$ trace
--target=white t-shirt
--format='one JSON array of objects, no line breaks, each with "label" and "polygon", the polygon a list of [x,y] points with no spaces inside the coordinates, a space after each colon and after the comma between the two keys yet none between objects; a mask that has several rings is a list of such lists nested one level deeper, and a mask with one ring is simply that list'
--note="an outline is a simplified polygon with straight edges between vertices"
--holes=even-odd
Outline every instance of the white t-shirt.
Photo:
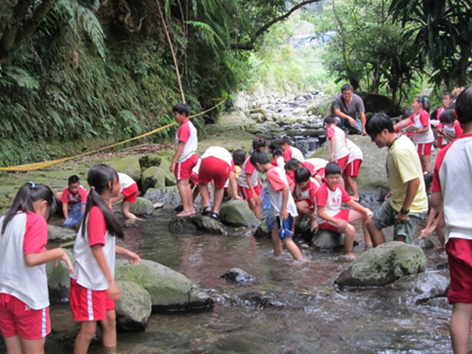
[{"label": "white t-shirt", "polygon": [[325,168],[327,164],[329,161],[319,158],[310,158],[305,161],[311,163],[314,167],[314,172],[312,173],[316,173],[319,169],[324,168]]},{"label": "white t-shirt", "polygon": [[349,151],[349,156],[348,163],[350,163],[356,160],[363,160],[363,153],[362,151],[355,143],[348,139],[346,139],[346,143]]},{"label": "white t-shirt", "polygon": [[[348,155],[349,153],[349,149],[347,148],[346,139],[346,134],[341,129],[336,126],[332,126],[327,128],[327,136],[328,140],[331,140],[334,136],[336,139],[335,149],[334,156],[334,160],[338,160]],[[329,154],[331,155],[331,145],[332,144],[328,143]]]},{"label": "white t-shirt", "polygon": [[240,175],[239,176],[238,181],[238,185],[242,187],[249,188],[249,186],[246,180],[246,178],[247,174],[251,174],[251,181],[254,188],[258,183],[258,172],[250,162],[250,158],[248,157],[242,166]]},{"label": "white t-shirt", "polygon": [[136,183],[131,177],[126,174],[122,173],[118,173],[120,185],[120,192],[124,189],[125,189]]},{"label": "white t-shirt", "polygon": [[176,150],[180,142],[185,142],[185,146],[181,154],[176,162],[181,163],[189,159],[192,155],[196,153],[198,146],[198,140],[197,131],[193,124],[189,120],[182,124],[179,128],[176,134],[175,145]]},{"label": "white t-shirt", "polygon": [[328,216],[333,217],[337,214],[342,210],[342,203],[348,203],[351,199],[347,192],[338,185],[334,190],[329,188],[326,183],[323,183],[318,189],[316,193],[316,201],[318,207],[324,207],[324,211]]},{"label": "white t-shirt", "polygon": [[413,134],[412,140],[416,144],[422,144],[434,142],[434,135],[430,126],[430,121],[429,114],[424,110],[419,113],[410,116],[410,120],[413,122],[413,126],[419,129],[429,126],[429,130],[426,132]]},{"label": "white t-shirt", "polygon": [[[267,189],[270,201],[271,201],[271,214],[273,218],[279,216],[283,200],[283,195],[282,190],[285,186],[289,186],[286,176],[285,171],[277,167],[273,167],[267,171],[267,178],[268,182]],[[287,210],[290,215],[294,217],[298,216],[297,209],[296,205],[293,199],[292,195],[289,190],[287,204]]]},{"label": "white t-shirt", "polygon": [[230,166],[232,165],[232,156],[230,152],[224,148],[222,147],[217,146],[214,146],[210,147],[205,151],[201,157],[201,161],[207,157],[214,157],[224,161]]}]

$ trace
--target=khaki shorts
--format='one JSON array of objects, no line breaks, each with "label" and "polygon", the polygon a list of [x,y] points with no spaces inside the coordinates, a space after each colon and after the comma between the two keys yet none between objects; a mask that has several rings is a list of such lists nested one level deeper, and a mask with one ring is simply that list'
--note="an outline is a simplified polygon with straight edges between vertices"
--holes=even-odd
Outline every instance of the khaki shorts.
[{"label": "khaki shorts", "polygon": [[381,230],[386,227],[394,225],[393,239],[395,240],[398,236],[404,236],[407,243],[411,243],[418,223],[421,220],[425,218],[426,212],[422,213],[410,213],[407,222],[403,223],[399,223],[397,218],[399,213],[391,205],[390,198],[382,203],[373,213],[372,220],[376,227]]}]

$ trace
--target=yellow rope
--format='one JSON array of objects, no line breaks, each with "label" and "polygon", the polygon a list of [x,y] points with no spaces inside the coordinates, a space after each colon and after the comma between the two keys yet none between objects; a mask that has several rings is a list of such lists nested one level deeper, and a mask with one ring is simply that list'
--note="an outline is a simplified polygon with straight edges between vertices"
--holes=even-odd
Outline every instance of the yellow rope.
[{"label": "yellow rope", "polygon": [[[75,159],[81,157],[93,154],[97,152],[112,148],[147,136],[151,135],[177,124],[178,123],[174,122],[136,137],[131,138],[111,145],[80,154],[70,157],[54,160],[35,163],[6,167],[0,167],[0,171],[29,171],[36,170],[47,167],[67,161]],[[226,99],[209,109],[200,113],[188,117],[193,118],[204,114],[216,108],[225,102]]]}]

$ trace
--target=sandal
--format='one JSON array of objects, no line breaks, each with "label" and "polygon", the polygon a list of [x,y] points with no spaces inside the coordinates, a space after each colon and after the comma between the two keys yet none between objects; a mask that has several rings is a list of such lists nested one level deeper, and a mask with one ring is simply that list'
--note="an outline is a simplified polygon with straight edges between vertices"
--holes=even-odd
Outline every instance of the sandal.
[{"label": "sandal", "polygon": [[210,213],[210,217],[215,220],[219,220],[219,213],[215,211],[213,211]]},{"label": "sandal", "polygon": [[203,208],[201,212],[202,215],[206,216],[211,215],[212,211],[212,209],[211,205],[208,205],[204,207]]}]

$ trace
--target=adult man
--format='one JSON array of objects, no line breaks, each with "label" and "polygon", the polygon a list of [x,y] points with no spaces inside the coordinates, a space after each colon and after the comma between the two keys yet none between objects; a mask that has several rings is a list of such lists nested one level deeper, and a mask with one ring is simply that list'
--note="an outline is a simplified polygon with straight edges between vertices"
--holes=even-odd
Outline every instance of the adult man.
[{"label": "adult man", "polygon": [[376,209],[371,219],[366,225],[372,238],[374,247],[385,242],[385,237],[381,229],[394,225],[393,239],[397,241],[411,243],[418,221],[424,217],[428,209],[428,205],[422,169],[418,154],[412,141],[406,136],[396,134],[391,119],[384,113],[377,113],[369,120],[366,126],[367,133],[379,148],[388,147],[388,153],[386,166],[388,182],[391,187],[391,191],[382,205]]},{"label": "adult man", "polygon": [[[365,127],[366,121],[364,104],[361,97],[353,93],[353,88],[349,83],[341,87],[342,93],[335,98],[333,104],[334,114],[337,118],[337,125],[347,133],[355,135],[366,135]],[[359,113],[360,119],[357,116]]]}]

